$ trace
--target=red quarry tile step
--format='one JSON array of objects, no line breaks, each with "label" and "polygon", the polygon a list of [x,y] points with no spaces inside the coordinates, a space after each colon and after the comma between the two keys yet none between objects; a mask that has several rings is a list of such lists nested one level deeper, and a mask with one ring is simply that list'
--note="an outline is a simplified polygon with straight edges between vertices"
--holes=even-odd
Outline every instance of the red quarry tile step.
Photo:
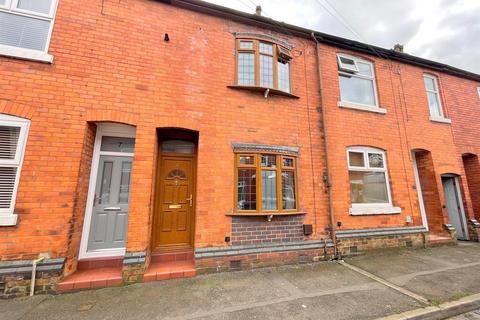
[{"label": "red quarry tile step", "polygon": [[85,289],[99,288],[103,287],[119,285],[122,283],[122,267],[106,267],[96,269],[80,270],[67,277],[58,283],[57,287],[58,291],[62,293],[70,291]]},{"label": "red quarry tile step", "polygon": [[143,277],[143,282],[149,282],[163,280],[179,278],[184,278],[193,277],[196,275],[196,271],[193,260],[187,260],[185,261],[156,262],[151,262]]}]

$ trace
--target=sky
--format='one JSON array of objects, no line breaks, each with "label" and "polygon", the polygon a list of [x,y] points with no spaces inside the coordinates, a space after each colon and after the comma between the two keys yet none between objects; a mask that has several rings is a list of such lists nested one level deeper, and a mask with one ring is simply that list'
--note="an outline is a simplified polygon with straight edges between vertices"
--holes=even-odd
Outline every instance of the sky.
[{"label": "sky", "polygon": [[270,18],[322,32],[364,42],[386,48],[392,48],[397,43],[404,44],[404,52],[417,56],[451,65],[469,71],[480,74],[480,0],[206,0],[209,2],[251,13],[255,12],[255,5],[261,5],[263,14]]}]

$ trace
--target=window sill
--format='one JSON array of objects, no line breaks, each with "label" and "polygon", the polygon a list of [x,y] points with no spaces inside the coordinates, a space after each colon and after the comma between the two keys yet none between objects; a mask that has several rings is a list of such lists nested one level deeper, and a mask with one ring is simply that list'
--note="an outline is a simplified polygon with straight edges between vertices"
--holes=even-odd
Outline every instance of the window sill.
[{"label": "window sill", "polygon": [[0,226],[16,226],[17,222],[18,215],[16,214],[10,214],[8,215],[0,215]]},{"label": "window sill", "polygon": [[339,101],[338,103],[338,107],[346,108],[351,109],[363,111],[372,112],[382,114],[386,114],[387,110],[383,108],[373,106],[361,105],[343,101]]},{"label": "window sill", "polygon": [[268,88],[259,86],[255,86],[235,85],[229,85],[228,88],[234,89],[245,90],[250,91],[261,92],[265,95],[267,94],[267,90],[268,90],[268,94],[277,95],[283,96],[296,99],[299,99],[300,97],[288,92],[272,88]]},{"label": "window sill", "polygon": [[277,216],[296,215],[304,215],[305,213],[306,212],[296,211],[287,211],[283,212],[232,212],[225,214],[228,216]]},{"label": "window sill", "polygon": [[53,56],[47,53],[39,51],[25,49],[2,45],[0,45],[0,56],[3,56],[33,61],[48,63],[50,64],[53,63]]},{"label": "window sill", "polygon": [[441,117],[431,116],[429,117],[430,121],[435,122],[450,124],[452,123],[451,119]]},{"label": "window sill", "polygon": [[374,215],[393,214],[398,214],[402,212],[402,210],[400,207],[382,206],[367,206],[363,207],[353,207],[349,209],[350,216],[351,215]]}]

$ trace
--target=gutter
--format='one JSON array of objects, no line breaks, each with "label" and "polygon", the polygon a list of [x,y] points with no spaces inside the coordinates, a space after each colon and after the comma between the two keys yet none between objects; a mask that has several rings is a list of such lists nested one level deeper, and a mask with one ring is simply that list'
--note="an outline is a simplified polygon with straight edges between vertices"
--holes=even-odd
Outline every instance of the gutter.
[{"label": "gutter", "polygon": [[317,63],[317,72],[319,80],[320,107],[322,111],[322,122],[324,138],[325,158],[325,162],[326,172],[324,176],[324,182],[327,189],[328,197],[328,208],[331,226],[331,235],[333,243],[334,251],[334,259],[339,259],[337,247],[336,228],[335,213],[334,215],[333,201],[331,181],[331,175],[328,157],[328,143],[327,124],[326,120],[324,99],[323,92],[323,79],[321,74],[320,51],[319,46],[320,44],[317,40],[313,31],[311,35],[315,42]]},{"label": "gutter", "polygon": [[378,53],[384,58],[424,68],[428,68],[437,71],[475,81],[480,82],[480,75],[448,65],[404,53],[400,53],[393,50],[375,46],[360,42],[332,35],[278,21],[262,16],[247,13],[199,0],[152,0],[154,1],[186,9],[207,14],[257,27],[271,30],[277,32],[304,38],[310,40],[313,34],[317,42],[323,43],[341,48],[372,55]]}]

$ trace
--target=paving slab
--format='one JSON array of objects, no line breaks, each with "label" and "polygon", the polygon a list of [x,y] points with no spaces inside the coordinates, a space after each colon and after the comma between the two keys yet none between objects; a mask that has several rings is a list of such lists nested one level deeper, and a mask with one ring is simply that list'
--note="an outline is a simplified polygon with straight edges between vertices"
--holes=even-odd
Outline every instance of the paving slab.
[{"label": "paving slab", "polygon": [[[335,262],[320,263],[205,275],[189,279],[181,279],[86,291],[54,296],[45,295],[29,298],[0,301],[0,320],[85,319],[91,320],[156,319],[176,320],[193,319],[356,319],[373,319],[423,307],[420,303],[410,297]],[[447,300],[458,299],[468,294],[480,292],[480,244],[417,250],[404,250],[375,253],[347,260],[347,262],[406,289],[428,298],[435,305]]]}]

